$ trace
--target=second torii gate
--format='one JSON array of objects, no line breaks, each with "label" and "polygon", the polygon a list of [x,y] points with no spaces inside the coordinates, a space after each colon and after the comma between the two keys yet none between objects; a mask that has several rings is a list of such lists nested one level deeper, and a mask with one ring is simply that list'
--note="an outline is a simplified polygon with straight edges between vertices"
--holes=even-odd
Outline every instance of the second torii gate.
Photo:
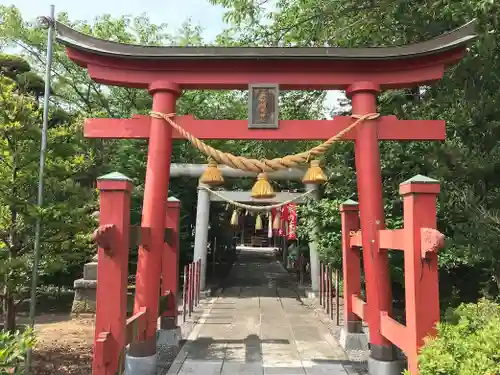
[{"label": "second torii gate", "polygon": [[[194,260],[201,260],[200,288],[205,290],[205,284],[207,253],[208,228],[209,222],[210,202],[222,200],[211,193],[202,183],[199,183],[198,190],[195,236],[194,249]],[[276,197],[267,199],[257,198],[251,198],[249,192],[233,192],[223,191],[223,195],[237,202],[251,204],[256,202],[272,204],[285,201],[302,194],[284,193],[278,193]],[[172,178],[184,176],[187,177],[199,178],[208,166],[201,164],[176,164],[171,164],[170,177]],[[309,244],[311,264],[311,287],[313,292],[318,292],[319,276],[319,256],[314,242]],[[268,174],[269,179],[274,180],[301,180],[304,175],[304,170],[295,168],[273,172]],[[218,169],[220,169],[222,176],[232,178],[255,177],[257,173],[243,171],[223,166]],[[314,199],[318,199],[317,192],[318,186],[313,184],[305,184],[306,190],[311,191],[310,197]],[[301,199],[295,203],[304,203],[304,199]]]},{"label": "second torii gate", "polygon": [[[253,85],[265,88],[276,100],[269,108],[268,122],[260,124],[254,121],[258,114],[253,107],[249,109],[250,124],[244,120],[201,120],[188,116],[176,116],[173,121],[200,139],[239,140],[325,140],[353,123],[352,116],[336,117],[332,120],[278,120],[276,88],[284,90],[345,90],[352,103],[352,113],[358,116],[377,112],[377,98],[381,90],[407,88],[431,83],[441,79],[447,66],[459,62],[466,51],[466,44],[475,37],[472,23],[427,42],[398,47],[356,48],[352,49],[325,47],[314,48],[192,47],[150,47],[124,44],[92,38],[57,22],[58,40],[66,45],[69,58],[86,69],[93,80],[104,84],[147,89],[153,98],[152,111],[168,114],[175,113],[177,100],[183,90],[198,89],[240,90],[250,88],[250,97],[259,92]],[[367,319],[371,328],[370,335],[371,353],[370,360],[372,372],[385,373],[395,359],[391,343],[380,334],[380,311],[391,313],[392,298],[389,281],[387,252],[380,250],[377,233],[384,225],[379,140],[445,140],[445,122],[436,120],[399,120],[394,116],[383,116],[365,123],[344,135],[343,139],[355,141],[355,156],[363,249],[372,255],[364,257],[368,311]],[[150,248],[140,247],[136,281],[135,313],[147,306],[147,335],[143,339],[145,349],[139,354],[151,357],[155,355],[154,345],[160,289],[161,256],[164,246],[164,233],[172,141],[181,137],[162,119],[139,115],[129,119],[89,119],[85,125],[85,137],[149,139],[142,225],[151,229]],[[108,328],[96,326],[96,337]],[[106,374],[115,373],[108,365]]]}]

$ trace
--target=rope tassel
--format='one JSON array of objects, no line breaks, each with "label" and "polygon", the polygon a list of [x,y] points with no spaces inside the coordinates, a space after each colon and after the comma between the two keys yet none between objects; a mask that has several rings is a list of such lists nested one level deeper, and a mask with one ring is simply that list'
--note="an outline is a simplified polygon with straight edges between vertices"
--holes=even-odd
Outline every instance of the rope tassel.
[{"label": "rope tassel", "polygon": [[268,180],[267,175],[266,173],[259,173],[258,177],[256,182],[252,188],[251,192],[251,196],[258,199],[269,198],[275,197],[276,194],[274,193],[273,189]]},{"label": "rope tassel", "polygon": [[207,167],[204,171],[199,180],[199,182],[211,186],[219,186],[224,184],[224,180],[220,170],[219,170],[217,162],[212,159],[210,159]]},{"label": "rope tassel", "polygon": [[312,160],[310,164],[310,166],[303,178],[303,183],[308,184],[324,184],[327,180],[327,178],[322,169],[320,165],[320,161],[318,160]]}]

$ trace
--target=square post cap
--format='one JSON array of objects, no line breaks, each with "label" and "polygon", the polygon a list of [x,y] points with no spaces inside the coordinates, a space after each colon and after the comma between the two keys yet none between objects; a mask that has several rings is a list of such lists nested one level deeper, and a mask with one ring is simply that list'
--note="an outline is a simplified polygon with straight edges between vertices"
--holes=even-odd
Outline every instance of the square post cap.
[{"label": "square post cap", "polygon": [[167,202],[167,207],[170,208],[180,208],[180,200],[174,197],[168,197]]},{"label": "square post cap", "polygon": [[340,212],[353,211],[359,211],[359,203],[353,200],[349,199],[347,200],[341,204],[340,204],[339,208]]},{"label": "square post cap", "polygon": [[399,191],[400,195],[417,194],[433,194],[437,195],[440,191],[440,185],[439,181],[422,175],[417,175],[401,183]]},{"label": "square post cap", "polygon": [[124,175],[118,172],[113,172],[108,174],[101,176],[97,178],[97,188],[101,191],[126,191],[131,192],[133,187],[131,179]]}]

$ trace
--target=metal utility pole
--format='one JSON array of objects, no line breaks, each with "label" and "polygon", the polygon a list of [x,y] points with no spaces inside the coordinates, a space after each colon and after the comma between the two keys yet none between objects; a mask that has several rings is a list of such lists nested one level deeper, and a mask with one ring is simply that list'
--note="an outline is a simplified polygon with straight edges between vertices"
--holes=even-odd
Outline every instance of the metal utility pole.
[{"label": "metal utility pole", "polygon": [[[51,83],[51,72],[53,49],[53,40],[55,25],[55,7],[51,4],[49,16],[40,17],[40,22],[43,26],[48,29],[45,80],[43,118],[41,138],[38,192],[37,203],[39,210],[43,205],[44,177],[45,162],[47,143],[47,135],[50,91]],[[33,329],[35,324],[36,298],[36,293],[38,281],[38,271],[40,258],[41,218],[39,214],[36,221],[33,265],[29,318],[30,324],[30,328]],[[31,365],[32,353],[30,348],[27,353],[27,365],[31,373]]]}]

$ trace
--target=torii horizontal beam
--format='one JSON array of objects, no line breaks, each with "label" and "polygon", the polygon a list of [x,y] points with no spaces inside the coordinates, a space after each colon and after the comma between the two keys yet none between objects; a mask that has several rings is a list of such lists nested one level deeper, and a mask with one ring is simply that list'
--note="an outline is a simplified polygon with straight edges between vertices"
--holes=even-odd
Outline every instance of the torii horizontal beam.
[{"label": "torii horizontal beam", "polygon": [[[189,177],[196,178],[200,177],[207,167],[207,164],[172,163],[170,169],[170,178],[183,177]],[[305,173],[306,169],[294,168],[287,169],[268,173],[268,179],[273,180],[301,180]],[[235,169],[222,165],[217,166],[224,177],[233,178],[256,177],[257,173]]]},{"label": "torii horizontal beam", "polygon": [[[338,116],[331,120],[279,120],[279,129],[248,129],[248,120],[201,120],[189,115],[187,116],[177,116],[174,121],[184,129],[198,138],[204,140],[212,139],[229,140],[326,140],[352,124],[354,118],[347,116]],[[368,120],[370,126],[377,126],[378,139],[383,140],[413,141],[418,140],[444,140],[446,136],[445,121],[441,120],[399,120],[394,116],[384,116],[374,120]],[[94,118],[86,120],[84,128],[84,136],[90,138],[137,139],[149,139],[151,117],[142,115],[135,115],[129,119]],[[342,138],[345,140],[355,140],[357,130],[353,129]],[[183,139],[175,130],[173,134],[173,139]],[[368,124],[360,124],[365,127]]]}]

